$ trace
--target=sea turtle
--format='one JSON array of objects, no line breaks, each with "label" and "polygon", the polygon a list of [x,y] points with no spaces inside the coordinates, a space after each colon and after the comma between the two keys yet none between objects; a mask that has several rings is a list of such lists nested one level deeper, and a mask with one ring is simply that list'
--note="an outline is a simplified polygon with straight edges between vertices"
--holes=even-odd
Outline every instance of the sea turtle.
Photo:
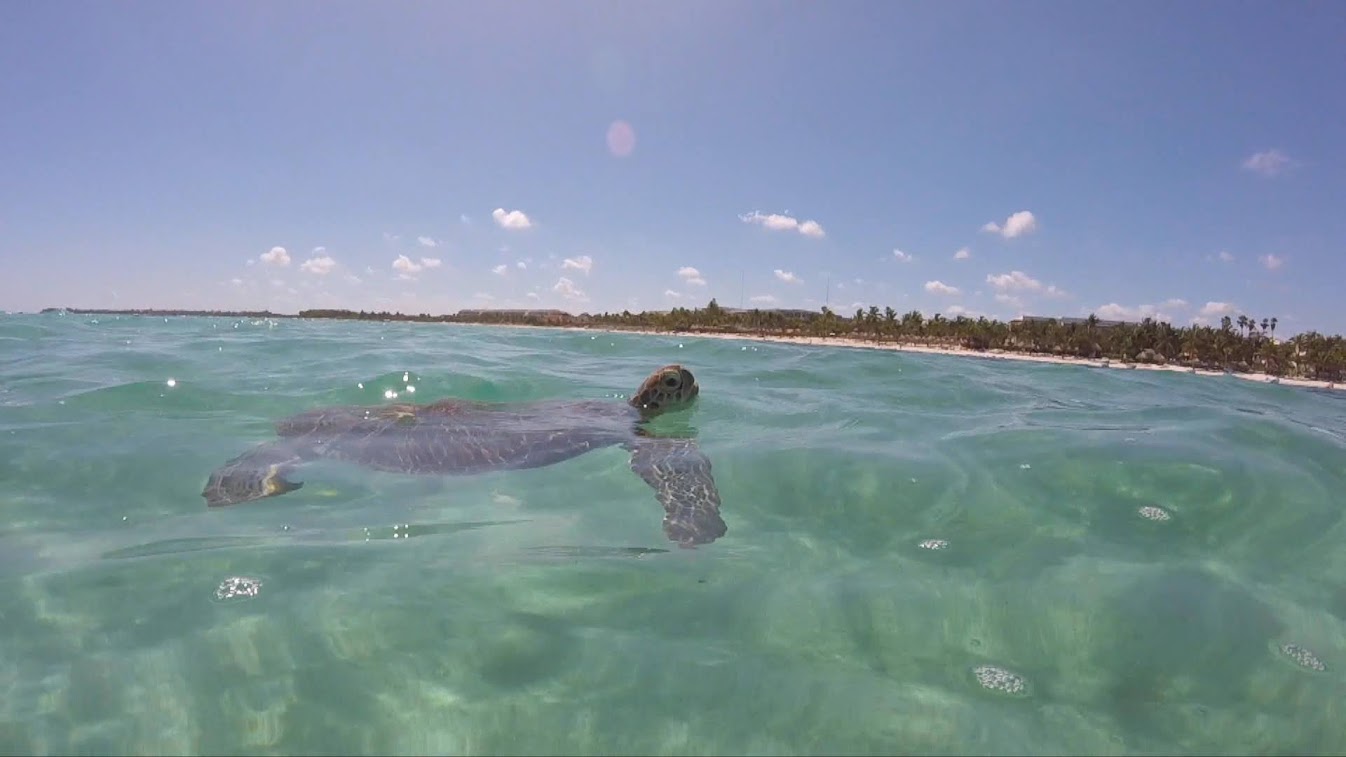
[{"label": "sea turtle", "polygon": [[728,530],[720,515],[720,498],[708,460],[692,438],[655,437],[648,423],[662,413],[692,405],[700,390],[691,372],[676,363],[659,368],[646,379],[627,403],[598,400],[549,400],[515,403],[446,399],[427,404],[398,404],[321,408],[286,418],[275,424],[279,439],[262,443],[211,472],[202,494],[210,507],[231,505],[290,492],[303,485],[285,477],[295,467],[309,460],[342,460],[384,471],[414,474],[468,474],[499,470],[537,468],[567,460],[596,449],[619,445],[631,453],[630,468],[650,486],[666,512],[662,526],[669,540],[684,546],[713,542]]}]

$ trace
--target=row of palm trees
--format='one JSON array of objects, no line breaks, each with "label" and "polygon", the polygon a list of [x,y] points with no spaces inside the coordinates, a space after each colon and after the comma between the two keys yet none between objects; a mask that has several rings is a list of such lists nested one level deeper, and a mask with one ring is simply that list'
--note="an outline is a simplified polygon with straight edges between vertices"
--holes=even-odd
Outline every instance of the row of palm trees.
[{"label": "row of palm trees", "polygon": [[1175,364],[1197,368],[1241,372],[1261,371],[1276,376],[1298,377],[1337,382],[1346,381],[1346,338],[1307,331],[1284,341],[1275,339],[1278,318],[1223,317],[1218,327],[1199,325],[1180,327],[1148,318],[1138,323],[1104,322],[1093,315],[1083,319],[1028,318],[1011,322],[962,316],[949,319],[940,313],[928,318],[915,309],[900,315],[892,308],[859,310],[851,317],[843,317],[826,307],[819,310],[727,310],[712,299],[705,308],[678,308],[661,312],[631,312],[572,315],[560,310],[465,310],[453,315],[403,314],[398,312],[321,309],[300,311],[296,316],[257,311],[126,310],[49,309],[42,312],[111,313],[134,315],[214,315],[350,319],[358,320],[522,324],[540,326],[584,326],[676,332],[711,332],[768,335],[858,338],[878,342],[1031,353],[1098,359]]},{"label": "row of palm trees", "polygon": [[1335,382],[1346,380],[1346,338],[1309,331],[1281,341],[1275,338],[1278,318],[1223,317],[1218,326],[1177,326],[1148,318],[1136,324],[1104,321],[1093,315],[1082,319],[1029,318],[1008,322],[985,318],[925,316],[916,309],[899,315],[893,308],[872,306],[846,318],[826,307],[819,310],[725,309],[713,299],[705,307],[653,312],[587,313],[577,316],[557,310],[465,310],[453,315],[440,315],[338,310],[311,310],[299,312],[300,318],[327,318],[596,327],[673,332],[705,332],[860,339],[877,342],[1041,354],[1129,362],[1166,363],[1203,369],[1242,372],[1262,371],[1275,376],[1310,378]]},{"label": "row of palm trees", "polygon": [[664,312],[586,314],[577,318],[578,324],[661,331],[706,332],[857,338],[872,341],[981,350],[995,350],[1131,362],[1168,363],[1202,369],[1267,373],[1271,375],[1341,381],[1346,374],[1346,339],[1310,331],[1282,341],[1275,338],[1278,318],[1223,317],[1218,326],[1177,326],[1148,318],[1138,323],[1105,322],[1093,315],[1083,319],[1028,318],[1011,322],[962,316],[947,318],[940,313],[928,318],[915,309],[899,315],[894,309],[872,306],[846,318],[825,307],[818,311],[726,310],[713,300],[704,308],[678,308]]}]

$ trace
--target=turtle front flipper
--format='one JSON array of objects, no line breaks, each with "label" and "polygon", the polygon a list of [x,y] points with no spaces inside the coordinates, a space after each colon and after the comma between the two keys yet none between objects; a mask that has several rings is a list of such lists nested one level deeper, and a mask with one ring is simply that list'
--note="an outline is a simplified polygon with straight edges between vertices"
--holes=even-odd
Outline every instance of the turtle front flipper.
[{"label": "turtle front flipper", "polygon": [[720,496],[711,472],[711,463],[692,439],[642,437],[626,445],[631,452],[630,468],[655,490],[656,497],[665,510],[663,529],[669,540],[685,547],[712,542],[727,533],[727,527],[720,515]]},{"label": "turtle front flipper", "polygon": [[302,482],[292,482],[285,476],[306,459],[301,446],[284,441],[264,443],[224,464],[212,472],[202,493],[209,507],[227,506],[286,493],[302,487]]}]

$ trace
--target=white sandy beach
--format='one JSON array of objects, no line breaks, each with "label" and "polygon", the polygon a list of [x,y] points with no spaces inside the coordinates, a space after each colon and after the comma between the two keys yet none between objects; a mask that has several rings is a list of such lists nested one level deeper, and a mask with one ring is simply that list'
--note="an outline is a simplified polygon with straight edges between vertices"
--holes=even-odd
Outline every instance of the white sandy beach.
[{"label": "white sandy beach", "polygon": [[520,328],[555,328],[569,331],[636,334],[693,339],[718,339],[784,343],[810,346],[856,348],[960,356],[987,359],[997,359],[1128,370],[1164,371],[1209,376],[1221,376],[1228,375],[1253,382],[1312,388],[1342,390],[1345,386],[1324,381],[1273,376],[1258,372],[1247,373],[1200,370],[1183,366],[1134,363],[1010,352],[1002,350],[979,351],[952,347],[937,347],[889,342],[876,342],[844,337],[819,337],[666,331],[639,329],[612,329],[601,327],[563,326],[528,326],[517,324],[476,324]]}]

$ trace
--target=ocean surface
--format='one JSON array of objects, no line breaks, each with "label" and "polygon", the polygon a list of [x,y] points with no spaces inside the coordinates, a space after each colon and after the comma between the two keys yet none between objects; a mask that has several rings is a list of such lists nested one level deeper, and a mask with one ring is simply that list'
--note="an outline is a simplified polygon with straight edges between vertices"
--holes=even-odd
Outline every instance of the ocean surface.
[{"label": "ocean surface", "polygon": [[[430,324],[51,315],[0,316],[0,753],[57,754],[1343,754],[1346,746],[1346,394],[1221,378],[734,340]],[[200,492],[212,468],[272,436],[275,420],[321,406],[463,399],[624,398],[656,367],[672,361],[692,369],[702,388],[697,408],[672,420],[712,458],[729,533],[711,545],[682,550],[663,537],[660,505],[614,447],[547,468],[461,477],[405,476],[325,461],[300,470],[304,488],[277,498],[208,511]]]}]

